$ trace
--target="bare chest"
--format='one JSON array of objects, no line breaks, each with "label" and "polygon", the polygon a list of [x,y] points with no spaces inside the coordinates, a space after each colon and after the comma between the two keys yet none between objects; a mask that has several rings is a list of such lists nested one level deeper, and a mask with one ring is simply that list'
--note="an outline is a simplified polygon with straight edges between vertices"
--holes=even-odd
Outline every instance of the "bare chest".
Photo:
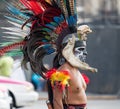
[{"label": "bare chest", "polygon": [[72,92],[80,92],[82,90],[86,90],[87,85],[86,85],[85,81],[80,73],[81,72],[77,72],[77,73],[72,75],[71,77],[70,84],[70,88]]}]

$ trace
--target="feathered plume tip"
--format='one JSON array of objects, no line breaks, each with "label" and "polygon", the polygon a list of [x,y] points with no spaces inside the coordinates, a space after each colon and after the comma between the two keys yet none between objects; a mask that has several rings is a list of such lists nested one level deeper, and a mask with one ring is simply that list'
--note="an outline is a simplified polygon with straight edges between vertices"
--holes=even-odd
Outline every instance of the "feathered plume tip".
[{"label": "feathered plume tip", "polygon": [[0,56],[2,56],[7,52],[17,47],[23,46],[25,43],[24,41],[16,43],[6,46],[5,47],[0,49]]},{"label": "feathered plume tip", "polygon": [[54,88],[54,86],[56,86],[62,90],[64,90],[66,86],[67,88],[69,85],[70,76],[68,72],[66,71],[57,71],[56,69],[52,69],[50,70],[46,73],[46,78],[50,80],[51,82],[52,87]]},{"label": "feathered plume tip", "polygon": [[[75,29],[77,25],[77,19],[76,4],[76,0],[20,0],[20,1],[28,10],[32,11],[35,16],[40,18],[42,23],[50,23],[52,26],[53,27],[55,28],[57,24],[57,26],[62,22],[57,22],[54,26],[53,22],[54,24],[54,20],[52,20],[56,17],[58,17],[62,15],[64,16],[64,18],[68,24],[69,28],[71,28],[71,32],[73,30],[77,31]],[[43,24],[42,25],[43,27]]]},{"label": "feathered plume tip", "polygon": [[38,0],[20,0],[21,3],[25,5],[24,6],[28,8],[28,10],[30,10],[34,12],[34,14],[37,14],[35,15],[42,13],[44,9],[43,9],[37,1]]},{"label": "feathered plume tip", "polygon": [[[62,40],[66,35],[76,31],[77,25],[76,27],[77,22],[76,5],[76,0],[17,0],[21,3],[19,5],[17,1],[7,2],[6,0],[2,0],[6,3],[7,9],[10,14],[11,15],[5,15],[9,22],[13,22],[16,27],[19,25],[21,25],[22,30],[23,28],[25,26],[28,28],[30,28],[30,32],[31,38],[35,33],[35,36],[37,32],[40,35],[36,39],[38,38],[39,42],[42,42],[43,40],[44,39],[51,43],[51,42],[56,43],[56,46],[59,46],[62,41]],[[17,29],[15,33],[12,28],[10,28],[11,34],[16,34],[19,36],[26,37],[21,35],[22,33],[22,31],[21,30],[21,34]],[[41,40],[39,40],[39,37],[41,37]],[[38,41],[35,42],[38,43]]]},{"label": "feathered plume tip", "polygon": [[[10,17],[9,15],[5,15],[5,16],[8,20],[8,22],[12,24],[16,27],[18,28],[14,29],[13,28],[13,27],[6,28],[2,28],[11,32],[4,32],[13,36],[15,38],[11,41],[17,42],[19,42],[14,40],[17,39],[22,39],[26,41],[22,49],[25,63],[30,62],[32,67],[33,71],[42,75],[43,75],[42,72],[45,72],[49,70],[44,67],[42,60],[43,59],[45,55],[49,55],[58,51],[59,51],[63,39],[69,34],[77,32],[77,21],[76,4],[76,0],[14,0],[10,2],[6,1],[8,0],[2,0],[6,3],[7,7],[7,11],[10,13]],[[13,48],[17,46],[17,43],[16,43],[1,49],[1,54],[2,56],[5,52],[12,51]],[[7,35],[5,39],[9,39],[7,36],[9,35]],[[19,1],[20,3],[17,2]],[[20,38],[17,37],[22,37]]]}]

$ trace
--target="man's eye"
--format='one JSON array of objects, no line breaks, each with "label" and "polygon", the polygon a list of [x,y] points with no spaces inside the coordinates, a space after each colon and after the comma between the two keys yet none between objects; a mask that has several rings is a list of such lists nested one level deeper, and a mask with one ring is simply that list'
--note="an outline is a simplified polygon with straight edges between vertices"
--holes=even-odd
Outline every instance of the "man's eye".
[{"label": "man's eye", "polygon": [[77,50],[82,51],[86,48],[80,48]]}]

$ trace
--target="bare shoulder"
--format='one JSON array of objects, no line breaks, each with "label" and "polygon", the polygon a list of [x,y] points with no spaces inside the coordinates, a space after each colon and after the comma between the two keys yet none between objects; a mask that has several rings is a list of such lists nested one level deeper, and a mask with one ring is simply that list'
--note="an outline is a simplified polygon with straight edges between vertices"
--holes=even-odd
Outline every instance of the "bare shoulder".
[{"label": "bare shoulder", "polygon": [[58,68],[59,71],[63,70],[61,71],[66,71],[71,72],[70,67],[66,64],[64,64]]}]

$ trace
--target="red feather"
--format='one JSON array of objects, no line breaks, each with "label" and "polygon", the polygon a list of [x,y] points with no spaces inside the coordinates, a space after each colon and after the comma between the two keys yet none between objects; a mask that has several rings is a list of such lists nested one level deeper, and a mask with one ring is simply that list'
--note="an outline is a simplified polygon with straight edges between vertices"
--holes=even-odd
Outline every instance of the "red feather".
[{"label": "red feather", "polygon": [[18,46],[24,45],[26,42],[24,41],[20,42],[18,42],[7,46],[1,49],[0,50],[0,56],[5,55],[3,54],[7,52],[8,51],[9,51],[14,48]]},{"label": "red feather", "polygon": [[41,4],[39,3],[35,0],[20,0],[21,3],[25,5],[24,6],[28,8],[30,10],[36,15],[37,15],[43,12],[44,10],[42,6],[43,5],[39,5]]}]

